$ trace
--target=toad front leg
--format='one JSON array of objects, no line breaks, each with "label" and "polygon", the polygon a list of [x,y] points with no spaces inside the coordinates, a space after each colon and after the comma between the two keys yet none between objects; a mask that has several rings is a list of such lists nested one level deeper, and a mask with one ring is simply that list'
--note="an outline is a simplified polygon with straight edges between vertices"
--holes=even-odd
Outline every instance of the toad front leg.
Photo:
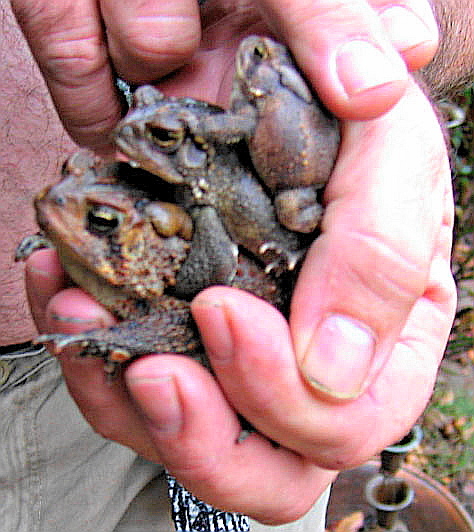
[{"label": "toad front leg", "polygon": [[194,207],[192,214],[194,222],[194,235],[189,254],[177,275],[177,282],[173,293],[181,297],[190,298],[208,286],[215,284],[231,285],[236,273],[238,261],[238,246],[232,241],[224,227],[218,214],[213,207]]},{"label": "toad front leg", "polygon": [[163,296],[162,300],[152,308],[148,315],[122,321],[118,324],[109,328],[95,329],[76,334],[47,334],[39,336],[34,342],[48,344],[53,354],[59,355],[67,346],[79,346],[82,356],[92,356],[102,358],[105,362],[105,371],[109,374],[115,374],[119,366],[139,356],[150,353],[173,353],[184,354],[195,358],[207,366],[197,331],[191,316],[188,303],[176,299]]}]

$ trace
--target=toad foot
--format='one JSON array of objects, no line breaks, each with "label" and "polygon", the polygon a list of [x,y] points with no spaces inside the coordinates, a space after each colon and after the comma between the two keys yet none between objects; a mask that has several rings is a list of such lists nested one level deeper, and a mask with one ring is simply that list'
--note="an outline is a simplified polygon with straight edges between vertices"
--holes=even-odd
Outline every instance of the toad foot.
[{"label": "toad foot", "polygon": [[303,258],[306,252],[306,249],[302,249],[294,251],[283,249],[279,243],[270,241],[271,242],[266,242],[259,247],[259,254],[263,255],[268,252],[273,252],[278,255],[278,258],[274,261],[268,264],[265,269],[265,273],[270,273],[273,271],[279,271],[282,265],[282,261],[286,261],[286,270],[290,271],[294,270],[299,261]]}]

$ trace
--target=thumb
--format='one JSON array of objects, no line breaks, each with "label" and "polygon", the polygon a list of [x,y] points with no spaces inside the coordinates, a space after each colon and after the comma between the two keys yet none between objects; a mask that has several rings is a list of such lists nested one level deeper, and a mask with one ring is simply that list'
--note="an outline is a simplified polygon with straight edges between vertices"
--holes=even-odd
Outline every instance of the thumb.
[{"label": "thumb", "polygon": [[450,254],[438,248],[446,246],[444,226],[452,226],[452,204],[450,193],[450,170],[442,133],[430,104],[413,83],[404,98],[386,115],[370,122],[346,123],[343,129],[343,138],[338,162],[326,192],[327,205],[321,235],[313,244],[304,263],[293,298],[290,322],[298,363],[307,380],[318,390],[335,398],[349,399],[359,396],[383,365],[398,339],[415,302],[428,291],[428,278],[433,257],[438,253]]}]

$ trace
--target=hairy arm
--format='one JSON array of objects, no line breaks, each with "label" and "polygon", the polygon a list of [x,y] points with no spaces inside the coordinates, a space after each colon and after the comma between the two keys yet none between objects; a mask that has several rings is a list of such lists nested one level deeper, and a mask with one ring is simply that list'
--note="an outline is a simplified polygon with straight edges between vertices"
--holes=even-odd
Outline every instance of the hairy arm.
[{"label": "hairy arm", "polygon": [[438,22],[440,31],[440,41],[438,50],[434,58],[422,71],[423,76],[431,91],[431,95],[435,100],[453,95],[460,89],[473,81],[474,75],[474,3],[470,0],[432,0],[432,6]]}]

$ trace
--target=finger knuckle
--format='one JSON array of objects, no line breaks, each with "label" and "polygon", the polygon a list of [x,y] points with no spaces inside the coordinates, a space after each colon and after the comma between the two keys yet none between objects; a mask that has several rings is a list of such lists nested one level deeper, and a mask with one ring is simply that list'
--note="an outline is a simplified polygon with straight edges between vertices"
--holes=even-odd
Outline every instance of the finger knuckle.
[{"label": "finger knuckle", "polygon": [[[410,304],[423,294],[427,284],[429,271],[430,257],[422,253],[413,255],[388,241],[380,235],[360,232],[352,232],[345,237],[347,245],[343,255],[352,257],[350,262],[346,262],[347,274],[348,278],[353,280],[354,285],[365,287],[368,293],[379,298],[382,304],[392,301],[396,302],[405,301]],[[349,252],[351,247],[354,253]]]},{"label": "finger knuckle", "polygon": [[325,0],[318,2],[301,2],[297,5],[293,2],[289,3],[287,10],[288,17],[291,21],[291,26],[296,34],[303,31],[307,32],[308,28],[319,28],[317,32],[311,31],[312,39],[318,43],[323,39],[334,39],[337,35],[354,34],[360,37],[365,33],[369,33],[371,26],[369,10],[363,2],[352,2],[348,0]]},{"label": "finger knuckle", "polygon": [[[138,59],[156,62],[171,58],[177,62],[184,61],[194,52],[199,43],[199,33],[192,21],[185,17],[175,17],[172,24],[168,19],[165,23],[161,21],[136,19],[129,22],[126,27],[121,29],[120,35],[116,34],[113,38]],[[175,38],[179,34],[179,39]]]}]

